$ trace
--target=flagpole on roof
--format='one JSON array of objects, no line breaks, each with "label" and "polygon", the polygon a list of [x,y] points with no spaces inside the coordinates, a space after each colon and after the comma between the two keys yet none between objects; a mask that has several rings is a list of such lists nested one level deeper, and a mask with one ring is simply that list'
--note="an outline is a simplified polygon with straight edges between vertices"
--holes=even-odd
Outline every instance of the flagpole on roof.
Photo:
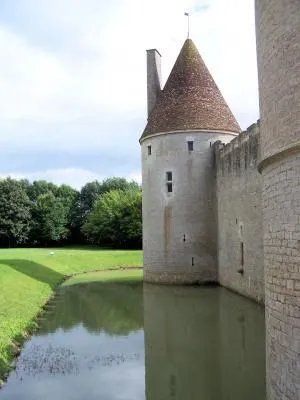
[{"label": "flagpole on roof", "polygon": [[188,27],[187,38],[189,38],[190,34],[190,16],[189,12],[185,12],[184,15],[188,17]]}]

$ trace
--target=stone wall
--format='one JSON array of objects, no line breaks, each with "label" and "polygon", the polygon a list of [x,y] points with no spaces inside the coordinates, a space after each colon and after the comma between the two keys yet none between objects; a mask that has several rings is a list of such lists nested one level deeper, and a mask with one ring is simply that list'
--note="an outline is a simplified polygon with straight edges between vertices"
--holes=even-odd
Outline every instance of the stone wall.
[{"label": "stone wall", "polygon": [[[211,144],[218,140],[229,142],[236,135],[232,133],[200,131],[184,131],[158,135],[145,138],[141,143],[142,157],[143,210],[144,280],[148,282],[171,283],[193,283],[216,282],[217,278],[217,220],[214,169],[214,152]],[[188,142],[193,143],[193,149],[189,151]],[[168,192],[168,184],[171,184],[172,192]],[[170,180],[167,173],[171,174]]]},{"label": "stone wall", "polygon": [[[263,219],[265,227],[264,240],[264,252],[266,299],[266,319],[267,333],[266,337],[267,351],[268,372],[267,376],[269,399],[300,399],[300,393],[300,294],[300,215],[300,153],[296,158],[292,155],[278,162],[267,166],[264,171],[263,202]],[[285,392],[284,398],[281,392]]]},{"label": "stone wall", "polygon": [[252,125],[245,131],[226,145],[220,142],[214,143],[217,184],[218,232],[218,246],[219,280],[220,284],[244,295],[260,302],[264,301],[263,241],[262,224],[262,205],[261,200],[262,178],[257,169],[260,158],[260,136],[259,123]]},{"label": "stone wall", "polygon": [[267,399],[272,400],[300,400],[300,227],[300,4],[299,0],[256,0],[256,30],[260,103],[262,160],[260,166],[264,183],[262,192],[264,241],[264,256],[266,304],[267,392]]}]

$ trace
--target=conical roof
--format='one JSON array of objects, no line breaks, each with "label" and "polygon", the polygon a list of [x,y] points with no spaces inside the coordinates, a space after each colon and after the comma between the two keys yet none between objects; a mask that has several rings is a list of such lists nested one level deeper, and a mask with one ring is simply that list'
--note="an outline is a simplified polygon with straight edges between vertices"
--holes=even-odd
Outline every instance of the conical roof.
[{"label": "conical roof", "polygon": [[164,88],[157,100],[156,104],[148,118],[148,122],[142,135],[141,140],[145,137],[156,133],[181,130],[209,130],[226,131],[239,133],[241,130],[236,120],[201,57],[196,47],[191,39],[187,39],[184,44],[176,61]]}]

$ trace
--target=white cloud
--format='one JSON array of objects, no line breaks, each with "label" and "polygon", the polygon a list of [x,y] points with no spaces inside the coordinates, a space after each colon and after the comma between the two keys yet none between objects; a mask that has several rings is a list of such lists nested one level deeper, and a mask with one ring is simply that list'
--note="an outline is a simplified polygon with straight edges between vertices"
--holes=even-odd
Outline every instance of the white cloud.
[{"label": "white cloud", "polygon": [[31,117],[39,120],[43,117],[51,118],[51,105],[55,98],[60,96],[66,81],[67,76],[64,72],[58,59],[48,53],[30,46],[24,39],[0,27],[0,46],[1,50],[0,59],[0,120],[12,120]]},{"label": "white cloud", "polygon": [[[85,184],[92,181],[96,180],[101,181],[110,177],[108,176],[99,174],[92,171],[86,169],[76,168],[62,168],[60,169],[51,169],[43,171],[38,171],[27,173],[18,172],[14,172],[6,174],[0,173],[0,178],[5,178],[8,176],[14,179],[27,179],[31,182],[35,180],[45,180],[60,185],[64,183],[69,185],[79,190]],[[141,184],[141,175],[139,171],[133,171],[132,173],[126,176],[120,175],[130,181],[133,180]]]},{"label": "white cloud", "polygon": [[[242,127],[246,128],[258,118],[258,103],[253,0],[247,0],[163,0],[113,0],[109,2],[94,0],[25,0],[16,4],[24,21],[33,20],[38,22],[21,28],[11,23],[0,25],[0,142],[2,151],[11,154],[11,159],[21,152],[43,153],[60,151],[70,158],[70,172],[75,168],[84,172],[84,167],[73,164],[72,154],[82,152],[95,158],[100,151],[115,155],[126,146],[135,152],[139,152],[137,141],[141,133],[146,116],[146,69],[145,48],[158,48],[162,54],[163,75],[166,79],[186,36],[187,22],[183,14],[186,9],[191,11],[191,36]],[[42,165],[36,165],[35,170],[43,174],[48,174]],[[61,171],[60,166],[54,164],[50,171]],[[59,174],[50,178],[58,179]],[[50,42],[55,37],[58,42]],[[11,170],[7,164],[5,170]]]}]

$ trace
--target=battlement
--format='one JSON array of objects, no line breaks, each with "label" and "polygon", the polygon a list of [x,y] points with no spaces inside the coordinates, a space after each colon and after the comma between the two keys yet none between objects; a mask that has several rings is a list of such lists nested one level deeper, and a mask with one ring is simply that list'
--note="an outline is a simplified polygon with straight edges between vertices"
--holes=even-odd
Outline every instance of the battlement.
[{"label": "battlement", "polygon": [[257,123],[250,125],[247,130],[241,133],[229,143],[226,145],[220,141],[215,142],[213,146],[217,171],[223,176],[229,174],[238,175],[244,170],[256,168],[260,160],[260,123],[258,119]]}]

